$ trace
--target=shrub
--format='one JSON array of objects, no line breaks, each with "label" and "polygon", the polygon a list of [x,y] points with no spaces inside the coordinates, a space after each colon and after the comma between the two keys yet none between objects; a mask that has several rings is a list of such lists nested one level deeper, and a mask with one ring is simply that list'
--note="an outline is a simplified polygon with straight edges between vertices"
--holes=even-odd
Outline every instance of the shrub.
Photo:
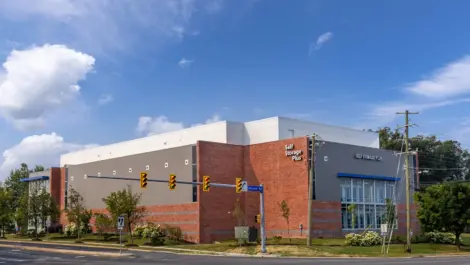
[{"label": "shrub", "polygon": [[[456,244],[456,237],[454,234],[442,232],[428,232],[424,234],[429,240],[429,242],[437,244]],[[462,242],[462,238],[459,238],[459,241]]]},{"label": "shrub", "polygon": [[382,238],[377,232],[369,231],[364,234],[359,234],[351,233],[346,235],[345,238],[346,239],[345,244],[349,246],[371,246],[380,245],[382,242]]},{"label": "shrub", "polygon": [[162,237],[165,235],[160,225],[156,225],[150,222],[145,225],[138,225],[134,228],[133,235],[143,238],[151,238],[149,239],[155,238]]},{"label": "shrub", "polygon": [[183,239],[183,235],[182,231],[180,227],[176,227],[168,226],[168,224],[165,228],[165,233],[168,238],[174,241],[180,241]]},{"label": "shrub", "polygon": [[273,239],[274,244],[279,244],[281,242],[282,238],[282,236],[274,236]]}]

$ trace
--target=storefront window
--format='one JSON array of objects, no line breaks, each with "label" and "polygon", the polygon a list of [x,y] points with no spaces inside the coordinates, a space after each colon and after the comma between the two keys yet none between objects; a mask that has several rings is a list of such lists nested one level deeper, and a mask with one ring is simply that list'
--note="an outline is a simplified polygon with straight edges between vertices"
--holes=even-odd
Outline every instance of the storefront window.
[{"label": "storefront window", "polygon": [[341,182],[340,186],[341,188],[341,201],[344,202],[350,202],[351,200],[351,186],[352,180],[350,179],[342,179]]},{"label": "storefront window", "polygon": [[375,187],[376,203],[385,203],[385,181],[375,181]]},{"label": "storefront window", "polygon": [[395,190],[397,183],[389,181],[375,180],[349,179],[342,179],[340,184],[342,205],[341,212],[342,225],[343,229],[352,229],[352,215],[348,210],[348,206],[352,204],[356,204],[355,223],[355,229],[380,229],[380,226],[386,213],[385,198],[393,199],[396,198]]}]

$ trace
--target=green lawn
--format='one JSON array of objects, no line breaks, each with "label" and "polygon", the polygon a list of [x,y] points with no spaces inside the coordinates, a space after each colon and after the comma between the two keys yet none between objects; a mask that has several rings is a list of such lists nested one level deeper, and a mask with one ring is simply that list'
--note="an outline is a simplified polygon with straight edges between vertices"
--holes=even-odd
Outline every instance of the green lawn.
[{"label": "green lawn", "polygon": [[[84,235],[86,236],[81,236],[80,240],[84,242],[91,243],[96,243],[114,245],[119,243],[119,235],[113,236],[105,241],[103,236],[95,235]],[[49,234],[40,238],[43,241],[59,241],[63,242],[74,243],[77,239],[76,237],[66,236],[59,234]],[[9,235],[6,237],[10,240],[20,240],[31,241],[31,238],[26,236]],[[134,244],[140,246],[144,245],[145,242],[148,242],[148,239],[134,238]],[[127,244],[131,243],[130,241],[130,237],[126,236],[122,236],[123,244]],[[176,245],[168,241],[165,241],[165,245]]]},{"label": "green lawn", "polygon": [[[353,256],[379,257],[384,255],[381,252],[382,246],[364,247],[356,247],[344,246],[344,239],[313,239],[311,248],[306,246],[306,239],[288,239],[284,238],[280,240],[268,239],[267,244],[267,249],[268,253],[284,256]],[[453,245],[430,244],[426,243],[412,244],[412,254],[404,252],[404,244],[391,244],[389,251],[388,256],[400,257],[401,256],[408,256],[454,254],[470,254],[470,235],[463,235],[463,245],[460,251]],[[246,254],[256,254],[260,252],[260,246],[256,244],[239,247],[236,241],[232,240],[210,244],[197,244],[175,245],[170,242],[165,242],[168,247],[190,250],[210,251]],[[119,239],[119,236],[114,236],[105,242],[102,236],[94,235],[86,235],[80,239],[88,243],[98,243],[116,247]],[[59,234],[50,234],[42,238],[43,241],[61,241],[69,243],[75,242],[77,238],[63,236]],[[27,237],[19,237],[11,234],[7,239],[14,240],[32,240]],[[134,243],[142,247],[147,240],[145,239],[135,239]],[[123,236],[125,242],[128,236]]]}]

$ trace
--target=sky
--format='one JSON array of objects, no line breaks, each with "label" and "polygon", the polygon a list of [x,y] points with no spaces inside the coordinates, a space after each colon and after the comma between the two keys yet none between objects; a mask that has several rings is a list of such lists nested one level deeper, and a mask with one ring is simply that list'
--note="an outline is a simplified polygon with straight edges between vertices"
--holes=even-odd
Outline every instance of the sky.
[{"label": "sky", "polygon": [[31,165],[58,166],[61,154],[95,146],[107,144],[221,120],[246,121],[275,116],[283,116],[360,129],[375,129],[385,126],[395,127],[404,123],[404,117],[394,113],[407,109],[420,112],[410,117],[413,123],[412,134],[436,135],[441,139],[454,139],[470,147],[470,37],[468,33],[470,1],[404,0],[386,1],[364,0],[349,1],[339,0],[138,0],[2,0],[0,4],[0,150],[0,180],[23,162]]}]

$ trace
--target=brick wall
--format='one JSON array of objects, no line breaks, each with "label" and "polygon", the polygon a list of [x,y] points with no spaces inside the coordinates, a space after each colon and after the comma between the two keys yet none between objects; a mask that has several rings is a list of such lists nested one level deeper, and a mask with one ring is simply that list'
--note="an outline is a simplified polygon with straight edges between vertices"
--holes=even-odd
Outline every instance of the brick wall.
[{"label": "brick wall", "polygon": [[[236,194],[235,188],[211,187],[210,192],[203,192],[201,184],[198,191],[198,199],[200,215],[200,239],[201,243],[209,243],[218,240],[230,239],[234,238],[234,228],[237,224],[237,220],[233,215],[233,208],[238,198],[243,208],[245,208],[245,200],[246,194]],[[197,161],[198,181],[202,181],[202,177],[207,175],[211,177],[211,183],[222,183],[235,184],[235,178],[244,176],[244,168],[243,163],[244,147],[240,146],[200,141],[197,144]]]},{"label": "brick wall", "polygon": [[[244,152],[245,176],[250,185],[257,185],[261,182],[264,186],[265,192],[265,205],[266,227],[267,236],[281,235],[286,237],[288,227],[286,221],[282,216],[282,212],[279,205],[282,200],[286,200],[290,208],[289,229],[292,233],[292,236],[300,236],[299,225],[301,223],[306,230],[307,226],[308,192],[308,178],[307,139],[304,137],[292,139],[246,146]],[[250,225],[254,224],[254,216],[259,213],[259,193],[248,193],[246,206],[248,219]],[[302,161],[293,161],[292,158],[285,155],[285,145],[294,144],[294,150],[302,150]]]},{"label": "brick wall", "polygon": [[60,169],[60,186],[59,205],[60,211],[61,209],[60,222],[61,224],[65,224],[67,223],[67,219],[63,211],[65,208],[65,199],[66,201],[65,194],[65,190],[68,188],[65,186],[65,182],[67,171],[67,169],[63,167],[61,168]]},{"label": "brick wall", "polygon": [[61,195],[63,198],[61,175],[61,168],[51,168],[50,171],[50,179],[49,177],[50,191],[51,197],[55,200],[58,205],[60,206],[61,199]]},{"label": "brick wall", "polygon": [[[185,240],[193,242],[199,242],[199,224],[198,203],[186,203],[188,204],[168,205],[164,205],[146,206],[148,212],[146,217],[137,224],[143,224],[150,222],[163,226],[168,225],[182,228]],[[92,209],[92,213],[98,213],[109,214],[106,209]],[[90,222],[92,226],[93,231],[96,232],[95,221],[93,217]],[[124,230],[124,232],[128,232],[127,225]],[[110,231],[116,230],[114,228]]]}]

